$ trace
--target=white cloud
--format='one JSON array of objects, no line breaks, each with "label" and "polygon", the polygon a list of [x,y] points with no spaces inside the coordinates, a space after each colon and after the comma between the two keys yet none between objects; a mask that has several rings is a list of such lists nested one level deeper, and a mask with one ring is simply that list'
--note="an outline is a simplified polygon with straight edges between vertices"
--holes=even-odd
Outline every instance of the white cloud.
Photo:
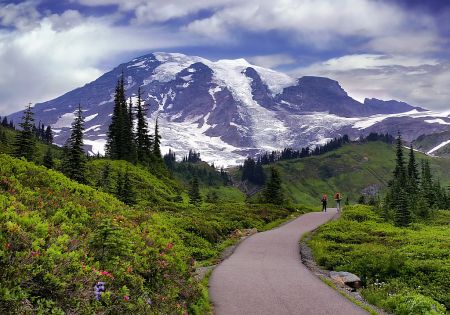
[{"label": "white cloud", "polygon": [[74,10],[67,10],[60,15],[56,14],[51,14],[53,15],[48,16],[48,20],[50,21],[52,25],[52,29],[56,31],[61,31],[70,29],[81,24],[86,21],[85,20],[85,19],[78,11]]},{"label": "white cloud", "polygon": [[39,20],[40,14],[35,7],[38,1],[27,1],[16,5],[15,4],[1,5],[0,3],[0,25],[5,26],[13,26],[19,30],[24,31],[31,30],[39,26]]},{"label": "white cloud", "polygon": [[360,47],[362,50],[386,53],[415,55],[428,53],[439,52],[442,48],[442,40],[438,36],[429,32],[427,33],[406,33],[390,36],[386,36],[375,38]]},{"label": "white cloud", "polygon": [[277,66],[284,65],[294,64],[297,61],[289,55],[287,54],[276,54],[272,55],[258,56],[248,57],[244,58],[251,63],[262,67],[269,68],[276,68]]},{"label": "white cloud", "polygon": [[84,18],[76,11],[67,11],[60,15],[51,15],[42,19],[39,27],[27,32],[16,31],[10,32],[4,31],[0,33],[0,68],[2,72],[0,79],[0,99],[2,99],[2,114],[13,112],[20,110],[30,101],[34,103],[50,100],[94,80],[105,72],[97,66],[103,61],[126,52],[141,51],[154,51],[163,48],[176,46],[180,44],[188,45],[193,41],[187,36],[182,37],[178,34],[172,34],[160,28],[142,28],[134,26],[113,26],[114,18],[107,17],[101,18]]},{"label": "white cloud", "polygon": [[[262,32],[274,30],[285,31],[294,31],[292,40],[311,44],[318,48],[330,48],[332,44],[341,41],[341,37],[354,36],[371,40],[375,38],[387,37],[386,41],[392,46],[389,38],[393,36],[400,36],[407,29],[411,29],[411,25],[433,33],[434,26],[431,18],[424,13],[419,16],[411,13],[407,14],[393,3],[368,0],[307,0],[303,1],[291,0],[275,0],[271,1],[249,0],[230,4],[219,10],[212,17],[194,21],[187,26],[187,30],[212,37],[241,29],[257,32]],[[383,41],[369,43],[377,49],[381,52]]]}]

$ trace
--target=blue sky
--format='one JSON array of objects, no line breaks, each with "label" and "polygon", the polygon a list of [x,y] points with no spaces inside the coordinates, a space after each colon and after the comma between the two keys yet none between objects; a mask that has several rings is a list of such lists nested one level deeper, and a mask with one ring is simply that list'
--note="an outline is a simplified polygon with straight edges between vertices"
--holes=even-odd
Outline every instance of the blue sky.
[{"label": "blue sky", "polygon": [[211,60],[244,58],[251,63],[285,72],[294,77],[306,75],[324,76],[338,81],[351,96],[360,101],[373,97],[385,100],[395,99],[433,110],[450,109],[450,1],[434,0],[213,0],[54,0],[0,1],[0,116],[22,110],[26,104],[47,101],[94,80],[119,64],[155,51],[174,52],[203,57]]}]

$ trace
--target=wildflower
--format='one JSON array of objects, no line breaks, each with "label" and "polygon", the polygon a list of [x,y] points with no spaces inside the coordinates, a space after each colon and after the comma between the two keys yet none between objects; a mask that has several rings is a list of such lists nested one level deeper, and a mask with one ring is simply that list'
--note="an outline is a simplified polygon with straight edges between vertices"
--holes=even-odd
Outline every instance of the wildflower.
[{"label": "wildflower", "polygon": [[126,300],[127,300],[131,299],[127,296],[124,296],[125,301]]}]

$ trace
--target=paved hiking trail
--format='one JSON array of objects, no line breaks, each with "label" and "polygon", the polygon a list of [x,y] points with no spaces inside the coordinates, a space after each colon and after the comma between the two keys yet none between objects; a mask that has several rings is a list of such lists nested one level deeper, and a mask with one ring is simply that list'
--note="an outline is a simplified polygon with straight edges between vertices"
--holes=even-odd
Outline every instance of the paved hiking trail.
[{"label": "paved hiking trail", "polygon": [[214,306],[214,315],[288,315],[292,314],[305,315],[320,315],[324,314],[341,315],[365,315],[369,313],[349,300],[319,279],[306,267],[301,263],[299,242],[303,234],[313,230],[331,219],[337,212],[336,208],[329,208],[327,212],[315,212],[305,214],[278,228],[252,235],[237,246],[233,254],[214,269],[209,280],[210,287],[209,291],[210,299]]}]

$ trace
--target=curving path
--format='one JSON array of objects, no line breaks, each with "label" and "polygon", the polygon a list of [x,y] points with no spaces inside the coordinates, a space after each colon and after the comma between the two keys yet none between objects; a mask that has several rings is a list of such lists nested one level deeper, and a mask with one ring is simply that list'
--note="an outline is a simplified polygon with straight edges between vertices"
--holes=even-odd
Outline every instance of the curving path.
[{"label": "curving path", "polygon": [[338,315],[342,314],[363,315],[370,314],[360,307],[354,304],[315,276],[302,264],[299,253],[300,249],[299,241],[304,233],[311,231],[331,219],[338,211],[330,207],[327,212],[317,212],[305,214],[278,228],[252,235],[237,246],[233,254],[214,269],[209,281],[209,291],[210,299],[214,306],[213,311],[215,315],[276,315],[281,314],[316,315],[327,314]]}]

